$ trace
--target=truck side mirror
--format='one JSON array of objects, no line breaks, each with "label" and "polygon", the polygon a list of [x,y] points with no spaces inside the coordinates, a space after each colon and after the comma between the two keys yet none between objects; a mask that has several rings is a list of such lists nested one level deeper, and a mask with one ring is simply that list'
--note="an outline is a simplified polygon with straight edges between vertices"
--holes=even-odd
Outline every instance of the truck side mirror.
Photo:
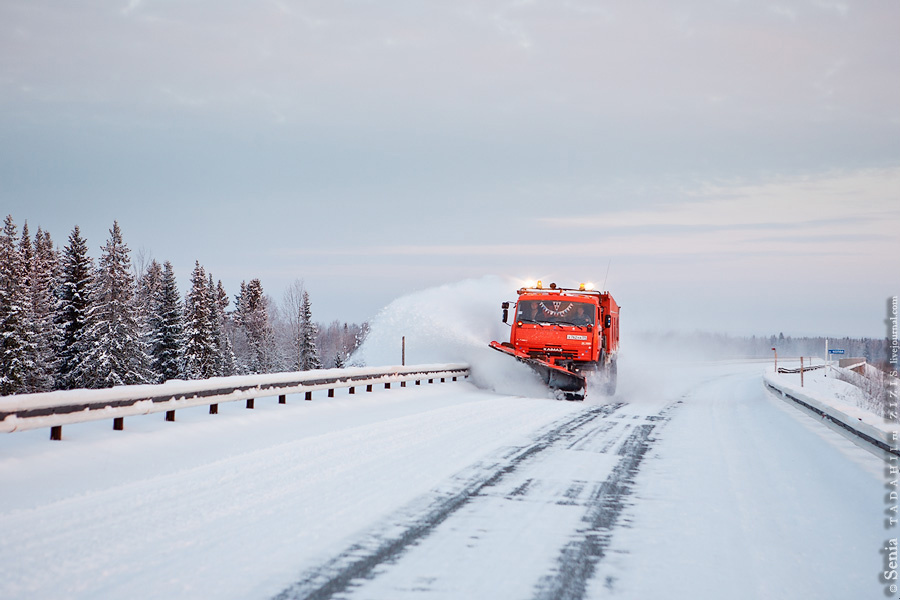
[{"label": "truck side mirror", "polygon": [[502,322],[506,323],[508,322],[508,318],[509,302],[504,302],[501,304],[502,312]]},{"label": "truck side mirror", "polygon": [[605,321],[604,326],[606,328],[610,328],[611,326],[611,315],[607,314],[605,317]]}]

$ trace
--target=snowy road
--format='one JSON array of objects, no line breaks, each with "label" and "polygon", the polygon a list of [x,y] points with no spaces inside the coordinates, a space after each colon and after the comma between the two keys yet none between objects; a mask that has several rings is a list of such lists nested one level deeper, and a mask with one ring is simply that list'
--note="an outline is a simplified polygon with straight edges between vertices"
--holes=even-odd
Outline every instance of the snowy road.
[{"label": "snowy road", "polygon": [[882,546],[893,533],[885,529],[885,461],[763,391],[760,363],[721,363],[668,369],[624,368],[618,396],[579,403],[495,395],[464,382],[393,390],[305,402],[294,396],[286,407],[262,400],[252,412],[234,402],[213,418],[200,409],[179,412],[177,423],[165,423],[159,415],[127,420],[125,432],[112,432],[108,422],[68,427],[64,442],[49,443],[46,430],[0,435],[0,598],[324,598],[377,599],[666,597],[671,598],[884,598]]}]

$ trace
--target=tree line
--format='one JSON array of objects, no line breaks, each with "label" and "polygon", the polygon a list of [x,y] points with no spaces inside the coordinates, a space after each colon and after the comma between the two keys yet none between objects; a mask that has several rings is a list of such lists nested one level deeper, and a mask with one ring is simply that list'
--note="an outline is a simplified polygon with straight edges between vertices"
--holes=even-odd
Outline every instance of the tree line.
[{"label": "tree line", "polygon": [[190,277],[190,288],[183,297],[179,292],[172,263],[153,260],[134,266],[118,223],[114,222],[96,263],[89,255],[87,242],[76,225],[62,249],[56,249],[49,232],[39,229],[32,238],[25,222],[20,235],[11,215],[6,217],[0,239],[0,395],[160,382],[172,379],[192,379],[345,366],[349,357],[365,337],[368,326],[336,322],[322,328],[313,319],[309,293],[300,281],[293,282],[280,306],[265,294],[259,278],[242,283],[233,305],[222,284],[197,261]]},{"label": "tree line", "polygon": [[[690,333],[678,332],[656,333],[647,332],[639,335],[639,339],[646,343],[652,342],[661,354],[665,353],[671,356],[698,356],[704,358],[772,358],[774,354],[772,349],[776,348],[780,357],[817,357],[824,358],[826,338],[822,336],[786,336],[783,332],[766,336],[734,336],[721,333],[697,332]],[[829,337],[828,342],[830,349],[844,349],[843,355],[832,355],[831,359],[858,357],[866,358],[869,363],[887,371],[890,343],[888,339],[841,337]]]}]

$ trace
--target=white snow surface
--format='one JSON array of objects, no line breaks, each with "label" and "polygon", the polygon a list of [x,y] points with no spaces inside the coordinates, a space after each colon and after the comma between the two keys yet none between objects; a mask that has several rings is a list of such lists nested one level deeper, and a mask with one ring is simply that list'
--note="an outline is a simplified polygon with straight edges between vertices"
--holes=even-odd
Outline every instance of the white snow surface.
[{"label": "white snow surface", "polygon": [[[818,410],[822,411],[853,429],[892,448],[897,448],[897,443],[893,436],[900,430],[900,424],[863,408],[866,404],[865,394],[859,387],[837,378],[838,368],[818,369],[805,372],[802,379],[800,373],[775,373],[774,365],[766,368],[765,381],[771,385],[803,401]],[[877,453],[883,452],[875,449],[873,445],[860,441],[864,446],[871,448]]]},{"label": "white snow surface", "polygon": [[[666,364],[649,349],[623,345],[618,394],[611,399],[589,393],[585,402],[555,401],[512,361],[492,363],[493,351],[479,349],[503,330],[499,323],[499,302],[510,297],[515,289],[478,281],[427,291],[389,306],[375,323],[364,352],[368,365],[397,363],[400,335],[407,335],[408,362],[469,362],[483,373],[477,381],[424,385],[350,395],[343,389],[333,399],[318,391],[311,403],[290,395],[286,405],[260,398],[253,411],[231,402],[213,416],[203,407],[182,410],[173,424],[154,414],[126,419],[125,431],[112,431],[111,423],[99,421],[64,427],[64,441],[49,442],[47,429],[0,435],[0,599],[160,598],[270,599],[307,581],[341,572],[342,564],[412,525],[427,524],[416,539],[327,596],[353,599],[551,598],[567,572],[575,572],[572,598],[883,598],[884,542],[897,534],[885,528],[887,483],[884,461],[765,391],[762,380],[765,363],[748,361]],[[645,430],[647,449],[632,475],[616,480],[621,494],[611,497],[605,485],[634,450],[627,442]],[[422,509],[453,497],[464,499],[438,519]],[[592,531],[589,517],[599,510],[611,519]],[[587,534],[601,545],[601,553],[584,552]],[[453,293],[472,305],[451,311]],[[567,561],[569,555],[584,558],[581,572]],[[469,496],[459,492],[484,479]]]}]

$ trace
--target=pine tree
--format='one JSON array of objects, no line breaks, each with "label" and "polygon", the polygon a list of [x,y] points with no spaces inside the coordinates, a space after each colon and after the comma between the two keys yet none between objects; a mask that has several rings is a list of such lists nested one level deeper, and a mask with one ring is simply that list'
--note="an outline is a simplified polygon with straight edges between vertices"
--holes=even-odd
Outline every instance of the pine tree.
[{"label": "pine tree", "polygon": [[78,361],[73,372],[73,376],[79,387],[97,388],[146,383],[149,377],[149,357],[146,352],[138,319],[138,311],[135,298],[135,285],[129,256],[130,250],[123,240],[118,223],[114,222],[107,244],[103,248],[91,290],[93,303],[86,313],[86,326],[76,347],[78,351]]},{"label": "pine tree", "polygon": [[57,374],[56,387],[62,389],[73,389],[79,387],[73,375],[76,366],[79,362],[78,349],[86,322],[86,313],[92,305],[91,291],[93,280],[93,262],[87,253],[87,243],[81,236],[79,227],[76,225],[69,237],[69,244],[63,248],[61,276],[55,313],[58,341],[56,372]]},{"label": "pine tree", "polygon": [[[28,375],[26,388],[30,392],[42,392],[54,389],[55,381],[55,349],[60,344],[54,322],[55,287],[59,269],[59,257],[53,245],[49,232],[44,232],[39,228],[35,236],[29,265],[29,274],[27,278],[30,316],[29,320],[32,349],[31,369]],[[27,230],[23,227],[23,237]]]},{"label": "pine tree", "polygon": [[183,349],[185,334],[183,307],[177,286],[172,264],[166,261],[162,269],[158,285],[150,299],[150,312],[148,321],[150,332],[149,338],[150,342],[151,368],[158,382],[184,377]]},{"label": "pine tree", "polygon": [[34,253],[27,222],[23,223],[22,232],[19,244],[19,250],[22,269],[22,282],[26,289],[30,288],[31,282],[31,264],[34,257]]},{"label": "pine tree", "polygon": [[208,274],[207,291],[209,295],[209,303],[211,315],[211,324],[212,338],[215,348],[215,374],[221,376],[229,376],[235,374],[235,357],[233,349],[228,333],[228,323],[227,308],[229,301],[221,281],[215,284],[212,274]]},{"label": "pine tree", "polygon": [[21,274],[20,288],[24,309],[24,314],[22,334],[22,342],[24,373],[23,380],[19,391],[25,393],[36,392],[33,380],[37,355],[37,341],[40,333],[35,322],[35,316],[31,296],[33,279],[32,275],[34,252],[27,221],[23,224],[21,237],[19,243],[19,254]]},{"label": "pine tree", "polygon": [[249,373],[261,373],[272,372],[277,366],[275,347],[274,332],[269,322],[268,307],[268,300],[265,296],[259,279],[252,279],[249,284],[242,283],[241,291],[235,316],[238,325],[241,329],[246,343],[246,353],[244,357],[244,370]]},{"label": "pine tree", "polygon": [[211,337],[214,348],[214,367],[213,371],[216,376],[222,376],[224,369],[223,341],[224,335],[223,326],[224,324],[219,312],[218,291],[215,285],[213,277],[210,272],[207,277],[206,291],[208,295],[207,301],[210,313],[210,325]]},{"label": "pine tree", "polygon": [[212,320],[214,316],[214,311],[210,301],[207,280],[204,268],[196,261],[191,280],[191,288],[185,304],[185,316],[186,342],[184,352],[184,373],[190,379],[202,379],[216,376],[217,349],[215,343]]},{"label": "pine tree", "polygon": [[10,214],[5,220],[3,231],[0,235],[0,395],[7,395],[25,391],[25,380],[30,367],[29,361],[30,351],[28,340],[28,312],[26,288],[24,284],[26,271],[21,252],[17,245],[17,229]]},{"label": "pine tree", "polygon": [[230,376],[236,374],[236,358],[233,346],[231,333],[232,325],[229,318],[227,308],[230,302],[224,288],[221,280],[217,282],[215,308],[216,306],[216,316],[219,323],[220,338],[218,344],[220,355],[220,375],[225,376]]},{"label": "pine tree", "polygon": [[318,331],[318,327],[312,320],[311,305],[308,292],[304,291],[302,297],[299,316],[300,326],[300,363],[297,368],[302,371],[317,369],[321,369],[322,365],[317,348],[316,341]]},{"label": "pine tree", "polygon": [[137,281],[137,288],[135,296],[135,304],[137,308],[139,321],[142,330],[145,334],[145,338],[148,343],[151,332],[150,322],[153,317],[154,301],[162,282],[163,272],[162,266],[155,259],[151,259],[143,272],[138,274]]}]

